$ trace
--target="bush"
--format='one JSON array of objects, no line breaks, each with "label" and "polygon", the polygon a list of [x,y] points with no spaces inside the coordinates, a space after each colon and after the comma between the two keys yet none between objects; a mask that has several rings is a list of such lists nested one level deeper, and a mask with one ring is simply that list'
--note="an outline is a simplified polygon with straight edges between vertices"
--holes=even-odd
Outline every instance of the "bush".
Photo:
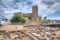
[{"label": "bush", "polygon": [[0,24],[1,27],[3,25],[1,24]]},{"label": "bush", "polygon": [[28,20],[29,18],[31,21],[32,17],[33,16],[28,16]]},{"label": "bush", "polygon": [[11,20],[11,22],[16,22],[25,23],[26,20],[24,18],[17,16],[13,16]]},{"label": "bush", "polygon": [[7,19],[2,19],[7,22],[9,20]]}]

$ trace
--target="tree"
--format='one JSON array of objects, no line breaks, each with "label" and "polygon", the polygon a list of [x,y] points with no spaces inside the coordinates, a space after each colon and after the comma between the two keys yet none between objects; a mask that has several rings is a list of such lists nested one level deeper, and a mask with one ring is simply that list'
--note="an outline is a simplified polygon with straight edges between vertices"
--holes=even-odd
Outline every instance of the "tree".
[{"label": "tree", "polygon": [[7,17],[6,19],[2,19],[7,22],[8,21]]},{"label": "tree", "polygon": [[45,16],[44,19],[45,20],[48,18]]},{"label": "tree", "polygon": [[31,21],[32,17],[33,16],[28,16],[28,20],[29,18]]},{"label": "tree", "polygon": [[11,22],[16,22],[21,23],[25,23],[26,20],[23,18],[19,16],[13,16],[11,20]]}]

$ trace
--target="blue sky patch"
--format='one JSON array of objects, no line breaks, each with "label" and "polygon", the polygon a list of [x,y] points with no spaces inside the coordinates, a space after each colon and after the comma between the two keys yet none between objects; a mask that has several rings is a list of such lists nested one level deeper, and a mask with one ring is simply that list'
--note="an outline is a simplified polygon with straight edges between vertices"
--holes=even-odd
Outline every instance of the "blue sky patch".
[{"label": "blue sky patch", "polygon": [[52,18],[50,17],[59,17],[60,15],[60,10],[58,10],[52,14],[50,14],[46,17]]},{"label": "blue sky patch", "polygon": [[32,5],[34,3],[31,1],[26,3],[28,4],[26,5]]}]

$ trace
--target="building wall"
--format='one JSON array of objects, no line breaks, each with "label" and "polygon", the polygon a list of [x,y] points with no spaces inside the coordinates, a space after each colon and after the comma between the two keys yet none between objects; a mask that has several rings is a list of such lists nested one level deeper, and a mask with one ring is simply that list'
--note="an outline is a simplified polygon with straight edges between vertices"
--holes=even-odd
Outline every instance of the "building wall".
[{"label": "building wall", "polygon": [[32,16],[32,13],[26,13],[22,15],[25,17]]}]

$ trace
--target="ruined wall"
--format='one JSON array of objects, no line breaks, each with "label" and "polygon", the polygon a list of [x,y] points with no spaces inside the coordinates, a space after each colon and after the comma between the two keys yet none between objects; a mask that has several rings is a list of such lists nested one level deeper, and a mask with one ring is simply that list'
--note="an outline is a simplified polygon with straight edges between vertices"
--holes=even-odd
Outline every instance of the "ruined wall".
[{"label": "ruined wall", "polygon": [[13,15],[15,16],[19,16],[23,17],[23,13],[22,12],[18,12]]}]

